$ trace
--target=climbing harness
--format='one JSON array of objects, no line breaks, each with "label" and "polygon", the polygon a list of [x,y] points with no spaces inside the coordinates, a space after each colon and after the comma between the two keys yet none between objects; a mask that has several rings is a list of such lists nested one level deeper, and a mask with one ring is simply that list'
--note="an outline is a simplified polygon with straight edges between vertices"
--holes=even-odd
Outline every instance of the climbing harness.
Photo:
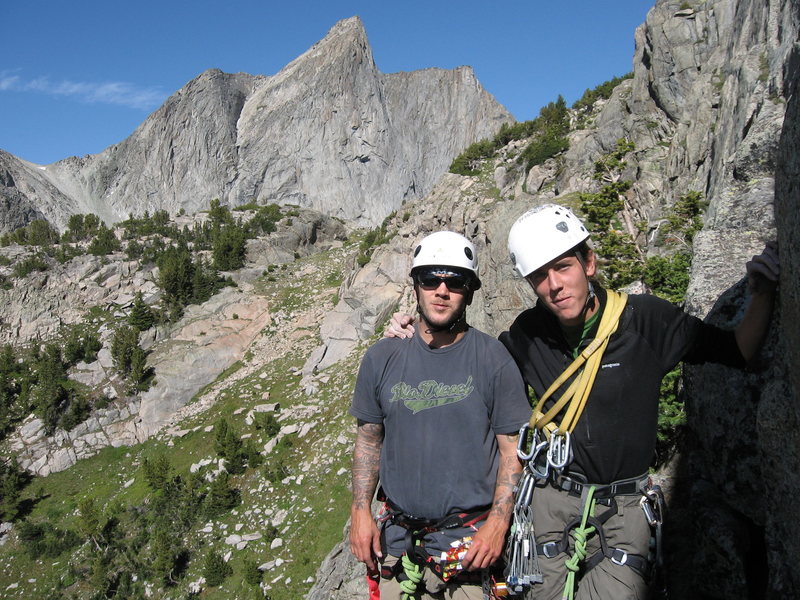
[{"label": "climbing harness", "polygon": [[[541,544],[534,541],[531,504],[535,476],[527,468],[518,486],[512,534],[509,546],[510,561],[507,581],[514,593],[521,594],[534,583],[541,583],[543,579],[538,563],[538,557],[554,558],[570,550],[570,541],[574,539],[571,556],[564,562],[567,569],[563,600],[572,600],[577,580],[607,558],[617,565],[625,565],[655,583],[661,568],[661,526],[664,508],[663,494],[660,487],[652,484],[649,477],[645,475],[604,485],[586,483],[572,477],[555,476],[546,484],[573,497],[582,498],[582,515],[567,523],[559,540]],[[617,497],[641,496],[639,503],[653,534],[649,556],[643,556],[609,546],[603,527],[608,520],[618,513]],[[601,549],[589,557],[586,548],[588,539],[596,534]],[[595,513],[601,507],[607,507],[599,514]],[[528,537],[522,536],[519,531],[527,532]]]},{"label": "climbing harness", "polygon": [[418,518],[408,514],[379,492],[380,499],[384,501],[384,506],[378,517],[378,522],[383,524],[381,531],[382,539],[385,535],[385,526],[390,523],[402,527],[406,530],[404,542],[405,550],[400,560],[391,567],[384,566],[381,570],[381,577],[388,579],[397,578],[402,592],[401,600],[412,600],[418,586],[423,579],[425,568],[429,568],[444,581],[457,577],[460,582],[482,585],[485,600],[507,597],[505,582],[497,580],[488,570],[463,572],[460,563],[470,546],[472,538],[468,536],[452,543],[450,548],[437,556],[429,555],[423,544],[423,539],[427,534],[453,528],[472,527],[479,522],[485,520],[488,514],[489,507],[485,507],[468,512],[456,513],[440,519],[430,519]]}]

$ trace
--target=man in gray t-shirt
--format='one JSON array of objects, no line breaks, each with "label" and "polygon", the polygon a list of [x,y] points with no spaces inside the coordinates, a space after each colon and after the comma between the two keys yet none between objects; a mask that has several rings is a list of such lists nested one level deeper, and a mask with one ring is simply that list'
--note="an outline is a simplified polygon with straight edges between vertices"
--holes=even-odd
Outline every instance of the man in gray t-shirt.
[{"label": "man in gray t-shirt", "polygon": [[[412,339],[382,339],[366,352],[360,368],[350,413],[358,419],[358,432],[353,459],[353,497],[350,541],[352,553],[367,566],[369,575],[378,573],[377,559],[383,563],[382,599],[400,597],[397,580],[414,579],[413,566],[397,560],[406,553],[421,571],[416,591],[423,599],[448,587],[459,591],[455,597],[482,598],[481,578],[468,576],[492,565],[501,556],[513,509],[513,489],[522,469],[516,453],[518,430],[530,417],[530,408],[518,368],[504,347],[495,339],[466,325],[465,311],[479,285],[475,248],[464,236],[451,232],[437,232],[422,240],[415,252],[411,270],[421,323]],[[383,539],[371,512],[371,502],[379,479],[388,504],[381,520]],[[447,528],[437,526],[448,516]],[[439,560],[448,551],[452,560]]]}]

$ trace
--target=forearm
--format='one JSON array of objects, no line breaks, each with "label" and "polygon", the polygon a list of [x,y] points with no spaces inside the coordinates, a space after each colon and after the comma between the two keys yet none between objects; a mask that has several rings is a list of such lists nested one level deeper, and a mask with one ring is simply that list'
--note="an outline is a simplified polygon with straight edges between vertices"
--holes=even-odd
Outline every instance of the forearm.
[{"label": "forearm", "polygon": [[517,455],[517,446],[518,434],[507,434],[497,436],[500,447],[500,461],[492,506],[487,520],[493,520],[507,528],[513,515],[514,495],[514,490],[520,478],[523,468]]},{"label": "forearm", "polygon": [[513,495],[514,489],[521,475],[522,466],[516,454],[517,440],[517,434],[497,436],[499,446],[500,462],[498,470],[492,507],[486,520],[473,537],[473,541],[469,551],[462,561],[462,567],[469,570],[486,568],[495,562],[502,554],[507,532],[512,518],[514,499]]},{"label": "forearm", "polygon": [[357,560],[365,563],[368,573],[376,573],[377,566],[375,558],[381,558],[380,537],[375,521],[372,516],[371,505],[378,481],[380,460],[384,429],[382,424],[365,423],[359,420],[357,437],[353,455],[352,478],[352,490],[353,498],[351,509],[350,549]]},{"label": "forearm", "polygon": [[744,359],[749,362],[758,354],[766,338],[768,331],[772,313],[775,293],[771,291],[764,291],[758,293],[754,293],[742,319],[735,331],[736,342]]},{"label": "forearm", "polygon": [[384,434],[383,424],[359,422],[357,437],[353,453],[352,474],[352,501],[351,512],[359,510],[370,510],[377,485],[379,476],[380,458]]},{"label": "forearm", "polygon": [[762,253],[753,257],[746,265],[748,277],[748,287],[751,293],[751,298],[742,320],[735,330],[737,345],[744,359],[749,362],[757,355],[761,348],[767,335],[780,274],[780,264],[776,242],[768,242]]}]

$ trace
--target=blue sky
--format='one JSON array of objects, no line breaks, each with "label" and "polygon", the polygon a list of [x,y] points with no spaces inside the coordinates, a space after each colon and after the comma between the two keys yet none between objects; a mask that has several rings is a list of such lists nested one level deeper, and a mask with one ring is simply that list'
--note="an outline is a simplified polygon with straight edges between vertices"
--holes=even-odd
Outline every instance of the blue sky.
[{"label": "blue sky", "polygon": [[459,2],[405,0],[401,2],[346,0],[299,0],[294,2],[263,0],[139,0],[131,3],[112,0],[3,0],[0,4],[0,148],[34,163],[46,164],[74,155],[96,153],[124,139],[169,96],[206,69],[272,75],[324,36],[338,20],[358,14],[364,23],[378,69],[385,73],[435,67],[473,66],[479,80],[519,121],[537,117],[540,108],[562,94],[570,105],[588,88],[633,70],[634,32],[655,0],[573,1],[510,0],[505,2],[463,0]]}]

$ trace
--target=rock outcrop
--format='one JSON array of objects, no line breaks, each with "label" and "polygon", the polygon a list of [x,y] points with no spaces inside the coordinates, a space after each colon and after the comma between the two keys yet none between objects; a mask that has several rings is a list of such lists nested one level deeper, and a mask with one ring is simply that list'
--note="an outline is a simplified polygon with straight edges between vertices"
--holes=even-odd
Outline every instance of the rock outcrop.
[{"label": "rock outcrop", "polygon": [[[668,478],[671,497],[667,552],[670,598],[795,597],[800,583],[794,564],[800,550],[789,530],[794,519],[791,501],[800,486],[797,472],[800,465],[798,329],[800,286],[798,274],[798,102],[800,16],[795,5],[724,0],[687,6],[660,0],[637,32],[633,78],[620,84],[587,129],[570,133],[570,149],[559,159],[522,173],[511,157],[496,164],[494,179],[503,199],[481,187],[480,180],[447,176],[425,201],[404,206],[412,218],[398,226],[399,235],[374,254],[371,263],[344,283],[340,303],[322,330],[336,332],[306,365],[324,369],[330,356],[343,351],[342,345],[368,338],[395,306],[412,309],[407,276],[413,242],[429,231],[444,227],[466,233],[478,246],[484,284],[468,313],[473,324],[492,333],[501,332],[531,299],[508,265],[505,242],[509,225],[529,206],[552,200],[569,202],[577,192],[594,191],[593,162],[624,137],[636,144],[622,177],[634,183],[626,201],[631,211],[648,226],[639,241],[645,250],[656,254],[660,223],[672,204],[689,190],[700,191],[709,202],[702,231],[696,236],[687,311],[729,328],[737,322],[747,301],[744,263],[770,239],[779,239],[783,269],[778,306],[760,366],[746,373],[711,365],[687,370],[685,392],[689,433],[681,448],[681,459]],[[356,598],[348,589],[362,572],[358,567],[345,575],[328,561],[309,597]]]},{"label": "rock outcrop", "polygon": [[325,38],[272,77],[206,71],[170,97],[129,138],[96,155],[69,158],[47,166],[34,165],[0,152],[0,232],[6,231],[40,214],[62,229],[71,213],[94,213],[109,223],[163,208],[174,215],[182,208],[191,213],[205,208],[214,197],[234,207],[252,201],[299,205],[353,222],[375,225],[405,200],[425,196],[460,151],[472,142],[493,135],[502,123],[514,120],[480,85],[471,68],[431,69],[408,73],[383,74],[377,71],[361,20],[355,17],[337,23]]},{"label": "rock outcrop", "polygon": [[[41,419],[30,416],[8,439],[8,447],[24,469],[42,476],[65,469],[107,447],[131,445],[142,442],[188,415],[182,412],[188,402],[251,349],[264,330],[276,320],[287,320],[262,296],[256,293],[252,281],[271,265],[289,263],[298,255],[308,255],[340,244],[346,232],[341,222],[308,210],[299,211],[273,235],[250,241],[248,268],[233,273],[238,287],[227,287],[202,304],[189,306],[180,320],[171,326],[159,325],[140,335],[140,345],[150,353],[146,364],[155,371],[155,383],[146,391],[132,397],[115,371],[109,348],[112,330],[104,325],[99,331],[105,346],[92,364],[80,363],[72,371],[71,378],[105,394],[111,405],[93,412],[90,418],[69,431],[58,430],[49,436]],[[56,338],[61,326],[84,321],[88,307],[96,307],[123,319],[128,313],[137,291],[151,304],[162,294],[157,285],[157,271],[141,268],[139,261],[127,261],[122,254],[103,258],[86,255],[72,259],[63,266],[54,265],[45,273],[32,273],[9,290],[0,290],[0,344]],[[12,247],[3,249],[5,255],[22,249]]]}]

